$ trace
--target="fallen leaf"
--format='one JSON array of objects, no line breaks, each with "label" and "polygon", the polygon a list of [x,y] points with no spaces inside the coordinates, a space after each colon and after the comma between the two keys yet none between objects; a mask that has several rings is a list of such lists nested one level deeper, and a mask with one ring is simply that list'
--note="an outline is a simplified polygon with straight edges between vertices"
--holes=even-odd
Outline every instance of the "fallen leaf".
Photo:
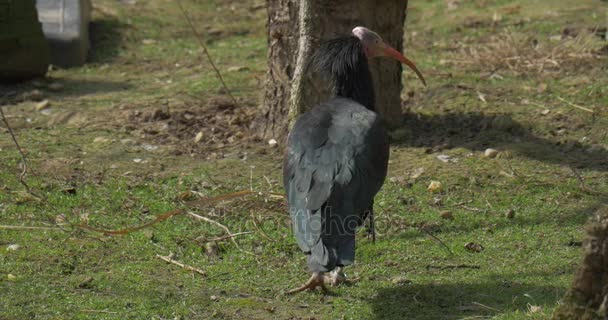
[{"label": "fallen leaf", "polygon": [[41,101],[37,103],[36,102],[35,109],[37,111],[41,111],[51,106],[49,101],[45,99],[46,100]]},{"label": "fallen leaf", "polygon": [[433,192],[440,192],[442,189],[442,183],[438,181],[431,181],[428,187],[427,188],[428,191]]},{"label": "fallen leaf", "polygon": [[447,220],[452,220],[454,219],[453,214],[449,211],[445,210],[440,212],[440,217]]},{"label": "fallen leaf", "polygon": [[485,103],[487,103],[486,98],[485,100],[485,95],[483,94],[479,91],[477,91],[478,96],[479,100],[480,100]]},{"label": "fallen leaf", "polygon": [[484,250],[484,247],[481,245],[473,242],[469,242],[464,245],[465,249],[466,249],[469,251],[478,253]]},{"label": "fallen leaf", "polygon": [[203,131],[199,131],[196,135],[194,139],[194,143],[199,143],[204,137],[204,135]]}]

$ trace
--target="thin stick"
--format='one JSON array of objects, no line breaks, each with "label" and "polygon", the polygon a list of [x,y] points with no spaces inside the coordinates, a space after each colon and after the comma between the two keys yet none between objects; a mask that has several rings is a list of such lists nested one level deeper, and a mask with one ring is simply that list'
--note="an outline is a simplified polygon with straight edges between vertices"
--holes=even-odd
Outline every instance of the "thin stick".
[{"label": "thin stick", "polygon": [[494,311],[498,312],[502,312],[501,310],[488,306],[478,302],[473,301],[472,304],[488,309]]},{"label": "thin stick", "polygon": [[61,228],[53,227],[46,227],[26,226],[18,226],[4,225],[0,225],[0,230],[7,230],[28,231],[65,231]]},{"label": "thin stick", "polygon": [[207,48],[203,42],[202,39],[196,30],[192,22],[184,9],[181,4],[179,0],[175,0],[182,14],[186,20],[197,39],[205,54],[210,64],[214,70],[218,78],[226,91],[226,92],[236,106],[238,104],[225,82],[219,70],[214,63],[212,58]]},{"label": "thin stick", "polygon": [[418,229],[423,231],[424,232],[432,238],[438,242],[444,247],[445,247],[450,254],[451,255],[453,256],[454,254],[448,246],[440,239],[432,234],[427,230],[423,228],[419,227],[417,227]]},{"label": "thin stick", "polygon": [[242,235],[252,234],[255,232],[253,231],[249,231],[245,232],[241,232],[233,234],[226,235],[224,236],[207,239],[203,236],[198,237],[194,240],[199,241],[203,241],[207,242],[214,241],[220,241],[234,237],[236,237]]},{"label": "thin stick", "polygon": [[199,269],[191,266],[186,265],[180,262],[175,260],[168,256],[162,256],[157,254],[156,257],[165,261],[172,264],[179,266],[184,269],[195,272],[201,275],[205,276],[207,275],[205,271]]},{"label": "thin stick", "polygon": [[[209,218],[196,214],[192,212],[188,211],[187,214],[195,218],[212,224],[217,226],[221,228],[229,235],[233,235],[233,234],[227,227],[220,223]],[[230,239],[237,248],[239,250],[243,252],[251,255],[255,255],[254,253],[244,250],[240,247],[234,238],[235,237],[230,237]]]},{"label": "thin stick", "polygon": [[595,111],[591,109],[577,105],[560,97],[561,96],[556,96],[557,99],[575,108],[577,108],[585,111],[590,113],[594,113]]},{"label": "thin stick", "polygon": [[251,213],[252,221],[256,230],[258,230],[263,237],[273,242],[276,242],[276,240],[272,238],[262,229],[258,226],[256,217],[255,216],[253,210],[251,210]]},{"label": "thin stick", "polygon": [[21,184],[25,187],[28,193],[40,199],[43,198],[31,191],[29,186],[25,180],[25,176],[28,168],[27,164],[27,160],[26,156],[18,142],[14,133],[11,126],[10,126],[8,121],[5,116],[2,105],[0,107],[0,114],[4,123],[6,126],[8,131],[11,136],[14,143],[17,149],[21,156],[23,165],[23,170],[19,176],[19,180]]},{"label": "thin stick", "polygon": [[118,312],[103,310],[102,310],[84,309],[80,311],[86,313],[99,313],[114,314],[118,314]]},{"label": "thin stick", "polygon": [[605,194],[599,191],[597,191],[593,189],[588,186],[579,172],[575,168],[571,167],[569,167],[572,172],[579,182],[580,184],[580,188],[584,191],[590,194],[597,195],[605,195]]}]

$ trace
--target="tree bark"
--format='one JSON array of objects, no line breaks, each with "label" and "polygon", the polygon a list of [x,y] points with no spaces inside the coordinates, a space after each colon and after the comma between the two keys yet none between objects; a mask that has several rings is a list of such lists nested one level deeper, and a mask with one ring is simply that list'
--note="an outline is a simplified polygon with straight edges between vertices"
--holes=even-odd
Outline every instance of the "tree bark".
[{"label": "tree bark", "polygon": [[561,304],[553,315],[553,319],[608,319],[608,206],[603,206],[596,213],[590,225],[587,229],[587,236],[583,243],[584,253],[584,259],[576,274],[575,279],[571,287],[563,299]]},{"label": "tree bark", "polygon": [[[328,84],[323,82],[318,76],[312,75],[306,67],[310,57],[322,41],[341,35],[350,35],[353,28],[357,26],[365,26],[381,35],[388,44],[396,48],[403,48],[403,30],[407,4],[407,0],[267,0],[268,18],[268,68],[264,96],[259,115],[254,121],[253,125],[259,137],[266,139],[274,138],[280,141],[286,138],[289,125],[299,114],[308,110],[329,96]],[[399,124],[401,116],[401,65],[392,60],[376,59],[369,62],[376,91],[376,110],[386,118],[389,126]]]}]

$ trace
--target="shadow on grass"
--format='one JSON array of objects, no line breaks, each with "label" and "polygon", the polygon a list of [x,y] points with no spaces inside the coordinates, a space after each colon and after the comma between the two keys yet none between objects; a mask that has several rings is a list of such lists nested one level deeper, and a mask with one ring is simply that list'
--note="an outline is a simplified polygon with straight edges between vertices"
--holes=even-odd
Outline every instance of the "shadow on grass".
[{"label": "shadow on grass", "polygon": [[418,284],[380,289],[376,295],[370,300],[375,319],[451,319],[474,318],[488,318],[508,312],[520,311],[526,313],[531,306],[539,306],[546,311],[545,305],[551,307],[566,292],[563,288],[548,286],[536,286],[512,281],[513,275],[506,275],[483,280],[477,283],[431,284]]},{"label": "shadow on grass", "polygon": [[591,149],[575,140],[550,140],[533,135],[527,127],[514,120],[509,114],[489,115],[476,112],[465,113],[460,112],[438,115],[424,115],[412,113],[406,113],[401,136],[394,142],[398,145],[430,148],[434,151],[458,147],[479,151],[489,147],[505,150],[512,150],[523,155],[540,161],[571,166],[576,168],[608,171],[608,151],[601,149]]},{"label": "shadow on grass", "polygon": [[132,27],[122,22],[115,17],[109,16],[103,16],[92,21],[90,25],[90,36],[91,46],[89,52],[88,63],[101,63],[110,62],[114,57],[118,56],[123,46],[124,32]]},{"label": "shadow on grass", "polygon": [[[105,93],[128,90],[133,86],[125,82],[105,80],[94,80],[72,79],[65,77],[54,80],[64,86],[60,91],[53,92],[45,88],[44,90],[48,96],[55,97],[82,96],[99,93]],[[15,104],[25,100],[29,100],[30,93],[37,88],[30,81],[17,83],[0,85],[0,105],[9,104]],[[49,83],[52,81],[44,81],[44,83]]]}]

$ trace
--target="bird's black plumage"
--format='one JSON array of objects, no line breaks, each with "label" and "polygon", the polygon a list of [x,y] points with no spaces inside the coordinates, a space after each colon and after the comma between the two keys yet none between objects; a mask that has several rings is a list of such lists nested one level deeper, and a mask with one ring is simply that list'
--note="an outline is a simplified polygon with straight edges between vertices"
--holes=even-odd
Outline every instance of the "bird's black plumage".
[{"label": "bird's black plumage", "polygon": [[324,43],[313,57],[317,69],[327,74],[333,82],[335,97],[315,107],[298,118],[289,136],[283,171],[284,184],[288,198],[294,233],[300,248],[309,255],[308,263],[312,272],[330,271],[337,266],[352,264],[355,254],[355,228],[363,222],[367,213],[372,210],[374,197],[382,185],[386,176],[389,151],[387,135],[381,118],[374,111],[374,90],[366,56],[360,40],[355,37],[344,37]]},{"label": "bird's black plumage", "polygon": [[322,74],[330,78],[333,85],[334,95],[349,98],[361,104],[371,110],[375,110],[375,98],[372,78],[369,70],[367,57],[365,55],[362,43],[359,38],[352,36],[348,36],[330,40],[326,42],[316,51],[311,60],[316,70]]}]

